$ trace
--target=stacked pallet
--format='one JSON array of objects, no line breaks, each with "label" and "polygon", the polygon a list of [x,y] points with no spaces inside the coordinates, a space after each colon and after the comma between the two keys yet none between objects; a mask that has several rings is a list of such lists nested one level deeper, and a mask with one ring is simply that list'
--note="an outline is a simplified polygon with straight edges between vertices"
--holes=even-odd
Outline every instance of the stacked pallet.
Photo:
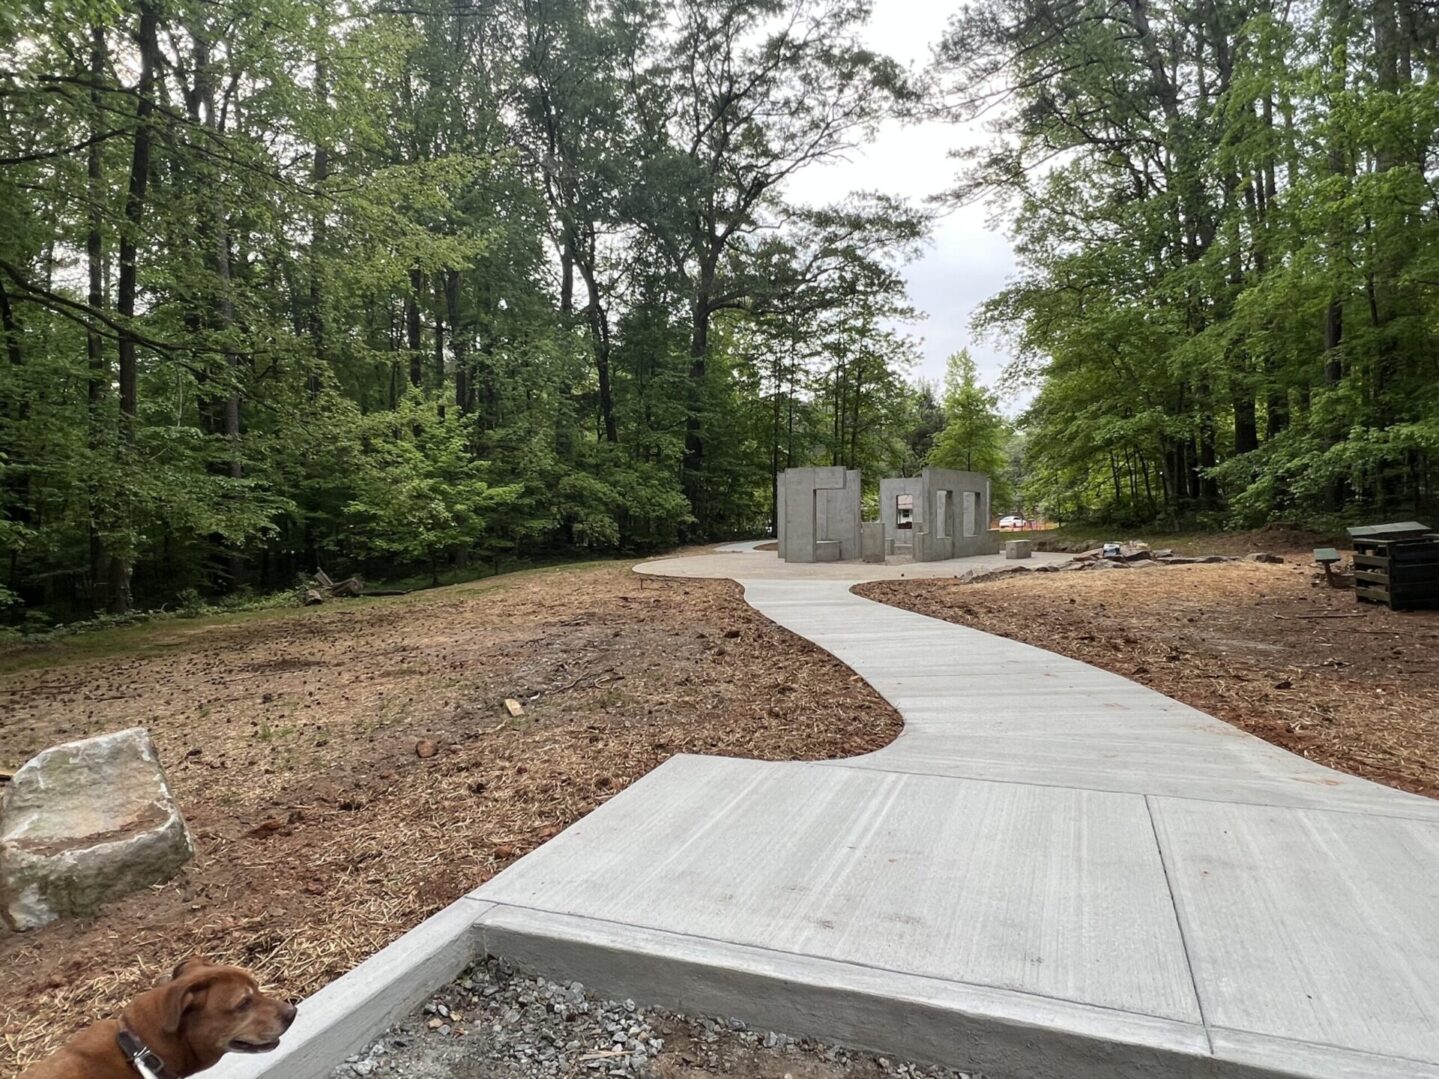
[{"label": "stacked pallet", "polygon": [[1400,522],[1349,529],[1354,548],[1354,570],[1356,596],[1360,601],[1387,604],[1392,610],[1439,606],[1439,535],[1417,522]]}]

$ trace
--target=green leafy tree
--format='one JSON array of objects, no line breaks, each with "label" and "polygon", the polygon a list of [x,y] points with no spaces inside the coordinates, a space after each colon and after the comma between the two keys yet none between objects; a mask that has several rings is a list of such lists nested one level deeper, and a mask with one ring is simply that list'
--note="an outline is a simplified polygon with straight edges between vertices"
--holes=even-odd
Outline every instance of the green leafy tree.
[{"label": "green leafy tree", "polygon": [[989,197],[1011,210],[1022,271],[980,312],[979,325],[1011,336],[1017,357],[1010,376],[1037,394],[1024,422],[1034,475],[1050,504],[1084,516],[1254,525],[1271,518],[1332,514],[1424,513],[1434,504],[1439,387],[1439,280],[1432,272],[1439,243],[1439,201],[1432,180],[1439,116],[1433,23],[1408,4],[1274,6],[1223,0],[1194,7],[1137,0],[1111,6],[1085,1],[1061,9],[1033,0],[983,0],[955,17],[936,64],[936,110],[963,120],[987,113],[993,140],[967,153],[955,199]]},{"label": "green leafy tree", "polygon": [[1010,426],[998,410],[998,396],[980,382],[976,365],[965,348],[948,358],[944,386],[943,409],[944,426],[935,438],[927,462],[940,467],[985,473],[990,477],[992,510],[1007,512],[1014,506],[1014,491],[1011,485],[1007,449],[1011,435]]}]

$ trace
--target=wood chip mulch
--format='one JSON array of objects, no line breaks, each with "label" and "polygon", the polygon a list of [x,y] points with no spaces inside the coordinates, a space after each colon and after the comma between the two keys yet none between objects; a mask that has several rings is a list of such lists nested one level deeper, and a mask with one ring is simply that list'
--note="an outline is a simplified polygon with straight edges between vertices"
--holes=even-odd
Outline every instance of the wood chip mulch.
[{"label": "wood chip mulch", "polygon": [[1036,645],[1128,677],[1318,763],[1408,791],[1439,798],[1439,610],[1397,612],[1355,601],[1353,592],[1324,588],[1306,554],[1295,554],[1284,565],[1244,562],[1071,573],[1022,574],[991,582],[893,581],[864,584],[855,590],[870,598]]},{"label": "wood chip mulch", "polygon": [[[872,751],[892,741],[902,725],[894,710],[831,656],[758,616],[729,581],[644,580],[614,563],[530,573],[396,599],[356,600],[293,612],[204,621],[169,621],[126,632],[112,648],[51,646],[0,655],[0,769],[12,769],[49,744],[137,724],[150,727],[196,841],[197,857],[175,881],[110,905],[98,917],[0,937],[0,1074],[35,1060],[89,1021],[109,1015],[191,953],[246,965],[290,995],[311,993],[679,752],[784,760],[841,757]],[[511,717],[505,699],[518,700],[524,715]]]}]

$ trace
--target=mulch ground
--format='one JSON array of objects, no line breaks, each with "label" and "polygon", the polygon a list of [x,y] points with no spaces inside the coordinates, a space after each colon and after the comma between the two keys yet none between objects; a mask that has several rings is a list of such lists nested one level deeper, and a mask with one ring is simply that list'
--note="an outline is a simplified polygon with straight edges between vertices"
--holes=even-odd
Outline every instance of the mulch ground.
[{"label": "mulch ground", "polygon": [[[877,749],[897,736],[901,720],[887,704],[832,657],[758,616],[731,582],[639,579],[624,564],[534,572],[392,600],[360,600],[259,617],[157,623],[129,633],[123,648],[106,655],[90,645],[11,651],[0,657],[0,769],[12,769],[48,744],[135,725],[150,728],[196,842],[197,856],[175,881],[110,905],[97,917],[0,938],[0,1074],[40,1057],[78,1028],[115,1010],[190,953],[241,964],[290,995],[309,994],[594,808],[676,752],[789,760],[847,756]],[[511,720],[502,704],[507,697],[523,701],[525,716]]]},{"label": "mulch ground", "polygon": [[1020,575],[973,585],[948,581],[887,581],[862,585],[855,591],[877,600],[1046,648],[1128,677],[1318,763],[1409,791],[1439,798],[1439,611],[1396,612],[1355,601],[1353,592],[1316,586],[1308,554],[1294,555],[1283,565],[1243,562],[1139,569]]}]

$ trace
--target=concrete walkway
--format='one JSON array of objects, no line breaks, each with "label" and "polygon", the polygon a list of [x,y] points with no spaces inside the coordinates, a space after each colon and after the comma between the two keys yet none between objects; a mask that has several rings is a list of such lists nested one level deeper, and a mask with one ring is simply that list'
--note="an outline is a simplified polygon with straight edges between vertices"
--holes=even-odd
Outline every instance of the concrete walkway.
[{"label": "concrete walkway", "polygon": [[[856,579],[890,575],[895,567],[844,565],[849,579],[801,578],[766,552],[737,552],[651,563],[641,571],[689,577],[735,572],[757,610],[844,660],[902,712],[906,730],[889,748],[850,761],[773,763],[690,756],[676,757],[475,892],[482,938],[488,950],[622,997],[715,1014],[1008,1077],[1194,1076],[1439,1077],[1439,803],[1324,769],[1118,676],[1025,645],[871,602],[848,591]],[[924,567],[950,577],[971,567],[945,562]]]}]

